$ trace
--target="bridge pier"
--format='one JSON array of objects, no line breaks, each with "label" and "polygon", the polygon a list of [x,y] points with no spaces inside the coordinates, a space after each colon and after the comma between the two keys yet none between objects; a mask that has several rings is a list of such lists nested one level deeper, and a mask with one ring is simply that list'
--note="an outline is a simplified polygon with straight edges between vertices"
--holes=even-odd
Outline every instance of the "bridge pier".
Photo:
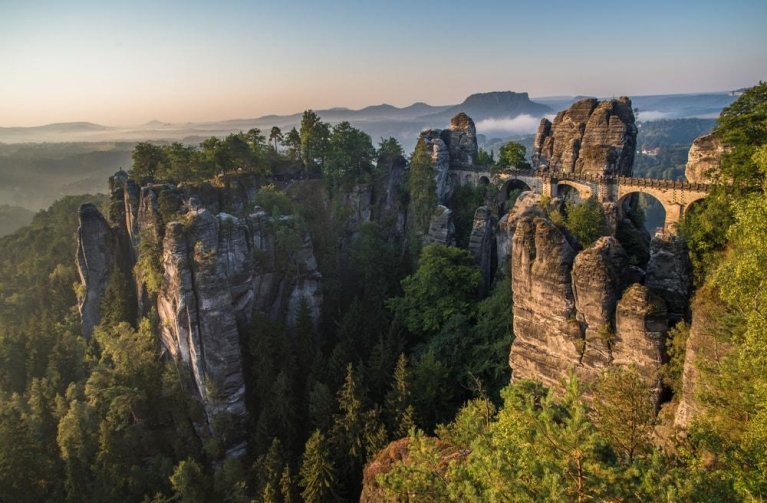
[{"label": "bridge pier", "polygon": [[663,204],[666,215],[664,225],[664,232],[672,234],[677,234],[679,222],[682,220],[684,212],[684,207],[680,204]]}]

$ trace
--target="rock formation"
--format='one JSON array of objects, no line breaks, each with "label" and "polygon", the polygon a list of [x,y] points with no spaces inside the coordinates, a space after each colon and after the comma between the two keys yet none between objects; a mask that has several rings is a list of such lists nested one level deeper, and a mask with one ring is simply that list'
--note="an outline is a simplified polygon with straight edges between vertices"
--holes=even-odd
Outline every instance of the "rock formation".
[{"label": "rock formation", "polygon": [[[562,232],[547,219],[525,217],[518,221],[512,241],[512,255],[511,264],[515,339],[511,349],[510,362],[514,379],[527,378],[538,380],[558,392],[562,391],[562,379],[572,371],[586,387],[584,398],[591,399],[589,384],[594,382],[602,370],[611,365],[635,365],[659,405],[662,389],[660,369],[665,359],[665,340],[670,318],[663,294],[670,292],[681,295],[679,284],[681,276],[668,279],[661,275],[670,271],[655,267],[656,289],[635,283],[642,280],[641,270],[629,264],[629,257],[614,237],[602,237],[590,247],[577,254]],[[663,260],[658,252],[656,261]]]},{"label": "rock formation", "polygon": [[511,255],[512,241],[517,225],[520,219],[526,217],[544,217],[545,213],[540,206],[541,196],[533,191],[525,191],[518,196],[513,206],[505,216],[501,217],[497,226],[496,238],[497,244],[497,258],[499,266],[505,266],[509,260]]},{"label": "rock formation", "polygon": [[445,130],[429,129],[421,132],[419,142],[423,142],[431,154],[432,162],[435,173],[436,189],[438,204],[446,204],[453,192],[453,182],[449,172],[452,169],[470,169],[474,164],[478,151],[475,123],[464,113],[459,113],[451,119],[450,128]]},{"label": "rock formation", "polygon": [[439,205],[435,210],[431,218],[428,232],[425,240],[430,243],[436,243],[448,246],[455,246],[455,227],[453,219],[453,212],[445,206]]},{"label": "rock formation", "polygon": [[660,377],[661,366],[666,360],[666,336],[668,329],[668,318],[665,302],[648,288],[638,284],[633,284],[624,293],[617,306],[615,337],[611,345],[614,365],[633,366],[651,390],[657,410],[660,405],[663,389],[663,384]]},{"label": "rock formation", "polygon": [[514,379],[525,378],[539,379],[546,386],[559,388],[561,378],[567,375],[567,368],[574,368],[580,364],[583,348],[583,340],[580,327],[575,317],[575,308],[570,271],[576,254],[563,234],[547,219],[525,217],[518,222],[512,245],[512,279],[514,326],[515,337],[510,356],[510,363]]},{"label": "rock formation", "polygon": [[[117,219],[112,229],[95,207],[85,205],[80,211],[81,225],[78,241],[78,263],[85,292],[82,305],[83,333],[88,336],[99,320],[98,308],[110,271],[117,265],[130,272],[137,255],[153,252],[151,246],[142,246],[145,239],[159,244],[161,284],[150,288],[137,276],[137,288],[144,303],[144,311],[155,305],[160,318],[161,340],[166,350],[188,368],[207,416],[207,428],[211,427],[215,416],[225,411],[237,417],[245,417],[243,368],[239,345],[255,311],[284,322],[289,330],[296,324],[300,303],[306,302],[314,322],[318,322],[322,302],[321,281],[309,235],[290,217],[273,218],[259,208],[251,210],[258,184],[252,176],[223,181],[221,188],[206,184],[177,186],[169,185],[137,186],[121,172],[110,179],[112,194],[110,216]],[[358,197],[362,219],[369,218],[370,204],[366,197]],[[230,455],[244,452],[244,444],[230,446]],[[222,207],[236,211],[239,217],[222,211]],[[127,247],[131,254],[121,253]]]},{"label": "rock formation", "polygon": [[532,155],[532,164],[534,169],[546,169],[556,173],[572,173],[602,175],[631,176],[636,146],[636,138],[637,130],[630,99],[623,97],[599,103],[595,98],[584,99],[572,105],[568,110],[559,112],[552,123],[547,119],[542,119],[535,139]]},{"label": "rock formation", "polygon": [[494,221],[491,208],[483,206],[476,210],[469,242],[469,250],[475,257],[479,265],[482,272],[483,281],[482,294],[486,294],[489,290],[493,280],[497,266],[497,255],[496,242],[494,230]]},{"label": "rock formation", "polygon": [[719,170],[721,164],[722,156],[730,149],[722,144],[718,137],[712,133],[695,139],[688,153],[688,159],[685,170],[685,177],[689,183],[711,183],[712,180],[710,174],[715,173]]},{"label": "rock formation", "polygon": [[581,363],[586,368],[602,369],[611,363],[613,358],[610,349],[613,318],[618,300],[626,286],[625,275],[628,265],[628,259],[625,252],[614,237],[602,237],[590,247],[578,254],[573,263],[572,276],[572,285],[575,302],[576,319],[584,332],[585,344]]},{"label": "rock formation", "polygon": [[719,368],[725,359],[730,355],[732,344],[722,339],[720,333],[726,333],[727,329],[720,329],[727,320],[727,309],[710,287],[705,287],[698,291],[692,305],[692,320],[686,345],[682,381],[682,391],[676,411],[674,425],[681,428],[688,428],[695,417],[702,415],[706,406],[700,399],[700,395],[706,391],[708,382],[715,382]]},{"label": "rock formation", "polygon": [[683,238],[669,234],[662,236],[657,236],[652,239],[650,246],[650,259],[646,268],[645,285],[664,299],[667,304],[671,325],[684,318],[688,311],[689,300],[692,292],[692,268],[687,245]]},{"label": "rock formation", "polygon": [[92,336],[94,327],[100,323],[101,317],[100,309],[101,301],[108,286],[110,276],[116,265],[119,251],[111,227],[96,207],[91,204],[83,204],[79,210],[79,222],[76,258],[77,267],[83,289],[83,293],[79,296],[78,305],[81,318],[81,328],[83,337],[87,340]]}]

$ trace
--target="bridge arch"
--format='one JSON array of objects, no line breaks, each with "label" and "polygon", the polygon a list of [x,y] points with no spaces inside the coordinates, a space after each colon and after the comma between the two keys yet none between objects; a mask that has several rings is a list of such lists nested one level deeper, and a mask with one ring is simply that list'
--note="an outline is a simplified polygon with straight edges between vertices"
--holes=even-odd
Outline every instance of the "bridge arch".
[{"label": "bridge arch", "polygon": [[501,213],[508,211],[518,195],[522,192],[534,190],[525,181],[514,178],[508,178],[502,185],[498,194],[498,206]]},{"label": "bridge arch", "polygon": [[679,181],[634,179],[619,179],[618,201],[621,209],[628,196],[639,193],[651,196],[660,202],[665,212],[664,231],[676,234],[678,225],[683,219],[685,213],[692,204],[708,196],[708,187]]},{"label": "bridge arch", "polygon": [[618,217],[621,221],[631,209],[632,205],[640,206],[644,214],[644,228],[652,235],[658,232],[665,232],[668,224],[667,219],[669,212],[665,203],[654,195],[646,192],[638,191],[625,193],[617,202],[618,212]]}]

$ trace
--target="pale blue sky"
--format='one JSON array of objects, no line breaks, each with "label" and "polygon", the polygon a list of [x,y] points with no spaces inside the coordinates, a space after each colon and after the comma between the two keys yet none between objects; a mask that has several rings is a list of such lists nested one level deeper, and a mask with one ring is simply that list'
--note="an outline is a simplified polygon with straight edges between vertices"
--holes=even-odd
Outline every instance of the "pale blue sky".
[{"label": "pale blue sky", "polygon": [[337,106],[356,108],[384,102],[403,107],[420,100],[432,104],[456,104],[472,93],[500,90],[527,91],[532,96],[567,95],[632,95],[730,90],[767,80],[767,0],[649,0],[515,1],[293,0],[289,2],[226,0],[222,1],[0,0],[0,126],[36,125],[55,122],[88,121],[111,125],[139,124],[154,119],[173,122],[201,121],[291,113]]}]

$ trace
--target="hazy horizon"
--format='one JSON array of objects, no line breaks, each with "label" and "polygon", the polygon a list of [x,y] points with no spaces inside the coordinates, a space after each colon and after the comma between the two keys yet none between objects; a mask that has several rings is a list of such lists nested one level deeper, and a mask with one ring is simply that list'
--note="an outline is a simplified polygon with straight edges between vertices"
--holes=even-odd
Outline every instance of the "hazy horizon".
[{"label": "hazy horizon", "polygon": [[750,87],[767,78],[767,33],[761,27],[767,16],[767,3],[753,0],[702,1],[689,8],[655,0],[639,6],[625,2],[586,1],[574,6],[564,0],[552,1],[542,8],[539,3],[484,0],[469,5],[450,0],[436,8],[397,0],[386,4],[294,1],[288,10],[283,5],[229,0],[211,6],[200,2],[122,2],[79,0],[67,4],[42,6],[18,2],[0,5],[0,64],[4,70],[0,85],[0,127],[23,127],[70,122],[87,122],[112,126],[136,126],[155,120],[178,124],[301,113],[304,109],[358,108],[385,103],[402,108],[421,101],[432,105],[458,104],[473,93],[508,90],[529,93],[531,97],[590,95],[601,96],[706,93]]}]

